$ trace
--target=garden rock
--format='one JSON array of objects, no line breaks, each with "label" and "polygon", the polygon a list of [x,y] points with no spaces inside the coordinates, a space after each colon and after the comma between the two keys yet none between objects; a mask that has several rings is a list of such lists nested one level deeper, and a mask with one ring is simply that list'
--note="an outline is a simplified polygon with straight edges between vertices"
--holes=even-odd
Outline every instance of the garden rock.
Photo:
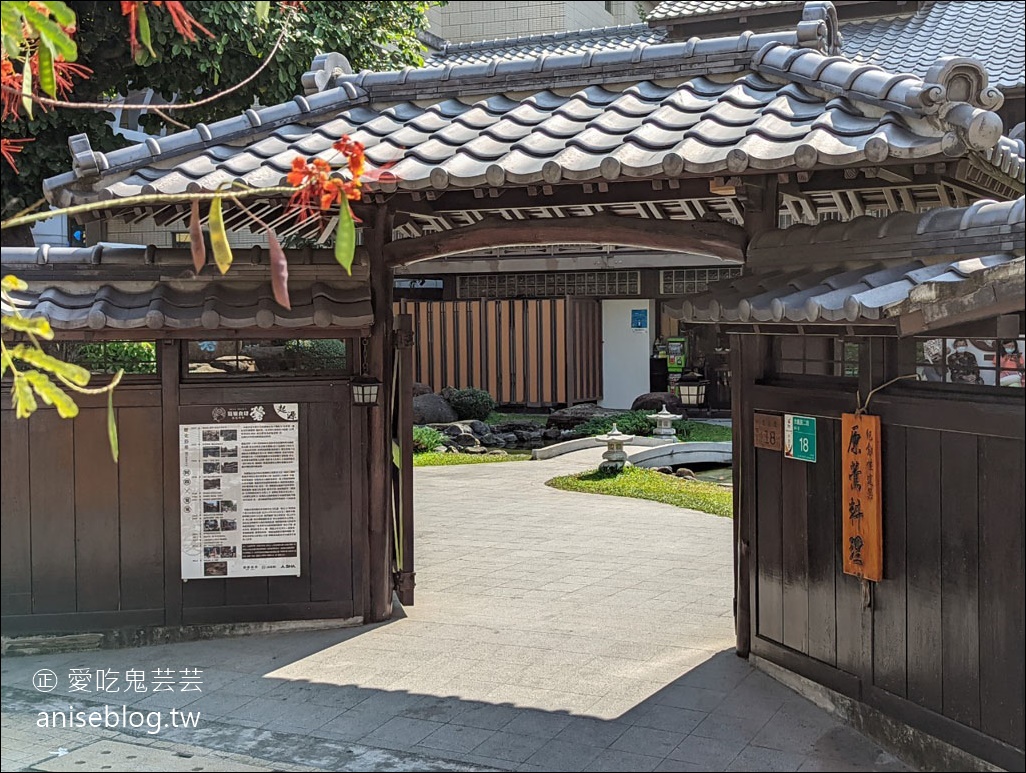
[{"label": "garden rock", "polygon": [[505,450],[498,449],[487,450],[486,455],[491,456],[508,456],[508,454]]},{"label": "garden rock", "polygon": [[492,430],[485,422],[478,420],[472,420],[468,422],[469,429],[472,433],[480,437],[490,434]]},{"label": "garden rock", "polygon": [[678,396],[669,392],[651,392],[638,396],[632,403],[631,410],[650,410],[654,412],[660,411],[664,405],[671,414],[686,416],[685,407]]},{"label": "garden rock", "polygon": [[509,445],[517,443],[519,439],[515,433],[516,432],[504,432],[498,435],[504,442],[507,445]]},{"label": "garden rock", "polygon": [[506,444],[502,437],[493,433],[487,433],[480,437],[480,443],[485,446],[492,447],[498,447],[505,446]]},{"label": "garden rock", "polygon": [[466,447],[461,449],[462,453],[473,454],[484,454],[488,452],[488,450],[482,446],[477,445],[475,446]]},{"label": "garden rock", "polygon": [[658,472],[667,475],[673,475],[674,473],[671,467],[665,466],[661,466],[654,469]]},{"label": "garden rock", "polygon": [[682,467],[675,471],[675,475],[680,478],[693,479],[697,479],[693,471],[687,468]]},{"label": "garden rock", "polygon": [[622,412],[600,407],[594,404],[580,404],[555,411],[548,416],[547,428],[572,429],[578,425],[597,417],[613,416]]},{"label": "garden rock", "polygon": [[425,394],[413,398],[412,404],[413,410],[413,424],[448,424],[454,422],[457,418],[455,411],[441,396],[433,394]]},{"label": "garden rock", "polygon": [[475,435],[468,433],[464,433],[455,437],[455,444],[461,448],[465,449],[479,445],[479,441]]},{"label": "garden rock", "polygon": [[439,445],[432,450],[436,453],[448,453],[450,449],[448,446],[443,445]]},{"label": "garden rock", "polygon": [[412,386],[412,393],[414,398],[423,395],[432,393],[433,391],[430,386],[416,381]]},{"label": "garden rock", "polygon": [[562,431],[557,428],[549,428],[544,430],[542,434],[543,438],[549,440],[558,440],[562,435]]}]

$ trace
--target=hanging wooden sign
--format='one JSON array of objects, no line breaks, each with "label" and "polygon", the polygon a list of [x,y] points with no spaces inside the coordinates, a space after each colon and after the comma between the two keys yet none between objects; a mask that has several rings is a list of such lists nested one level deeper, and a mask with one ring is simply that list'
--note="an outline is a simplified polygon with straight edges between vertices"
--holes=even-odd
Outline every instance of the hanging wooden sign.
[{"label": "hanging wooden sign", "polygon": [[842,414],[841,453],[843,572],[867,580],[878,581],[883,578],[881,462],[880,417],[870,415]]}]

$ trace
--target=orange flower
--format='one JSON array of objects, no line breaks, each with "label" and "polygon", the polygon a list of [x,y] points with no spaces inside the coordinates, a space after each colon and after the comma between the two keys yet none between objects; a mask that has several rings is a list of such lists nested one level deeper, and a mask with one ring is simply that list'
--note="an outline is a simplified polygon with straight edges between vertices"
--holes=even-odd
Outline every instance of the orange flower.
[{"label": "orange flower", "polygon": [[299,189],[290,198],[289,207],[297,210],[299,219],[304,220],[311,216],[318,217],[342,202],[343,198],[347,200],[359,200],[361,196],[361,179],[365,169],[364,145],[345,135],[332,146],[346,157],[348,170],[351,176],[348,180],[332,176],[333,166],[325,159],[315,158],[309,161],[301,157],[294,158],[292,168],[286,178],[288,184]]},{"label": "orange flower", "polygon": [[157,6],[166,5],[175,28],[187,41],[192,42],[197,40],[196,33],[192,30],[197,29],[213,39],[212,33],[189,14],[180,0],[153,0],[153,5]]},{"label": "orange flower", "polygon": [[215,37],[212,33],[189,14],[180,0],[121,0],[121,14],[128,17],[130,33],[130,45],[133,59],[140,48],[137,34],[138,13],[146,13],[143,7],[148,1],[157,8],[166,5],[175,29],[186,40],[190,42],[196,41],[197,37],[194,30],[198,30],[210,37]]},{"label": "orange flower", "polygon": [[13,139],[5,138],[0,138],[0,155],[12,168],[17,175],[19,171],[14,161],[14,154],[19,153],[23,150],[23,144],[34,141],[34,138]]},{"label": "orange flower", "polygon": [[[5,55],[0,66],[0,84],[19,93],[22,88],[22,75],[14,70],[13,64]],[[0,120],[5,120],[10,117],[17,117],[20,98],[17,94],[3,90],[0,108]]]},{"label": "orange flower", "polygon": [[[78,77],[84,80],[90,78],[93,71],[88,66],[67,62],[59,54],[54,62],[54,67],[58,98],[63,98],[70,94],[74,86],[73,77]],[[34,83],[38,83],[39,65],[38,52],[32,56],[31,65],[33,74],[37,79]]]}]

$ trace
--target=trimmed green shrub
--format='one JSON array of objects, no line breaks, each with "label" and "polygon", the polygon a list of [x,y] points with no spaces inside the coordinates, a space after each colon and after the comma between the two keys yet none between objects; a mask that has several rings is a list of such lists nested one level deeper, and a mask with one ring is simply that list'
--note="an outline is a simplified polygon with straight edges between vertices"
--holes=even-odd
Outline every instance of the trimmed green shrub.
[{"label": "trimmed green shrub", "polygon": [[645,417],[653,412],[647,410],[629,411],[610,416],[596,417],[576,427],[573,431],[585,436],[603,435],[610,431],[614,423],[622,434],[646,436],[651,435],[655,425]]},{"label": "trimmed green shrub", "polygon": [[122,368],[126,374],[155,374],[157,370],[155,346],[154,342],[136,341],[111,341],[101,343],[69,344],[66,356],[67,361],[77,364],[95,373],[115,373]]},{"label": "trimmed green shrub", "polygon": [[443,396],[456,412],[458,419],[463,420],[485,420],[496,407],[496,403],[488,392],[474,388],[458,389],[446,390]]},{"label": "trimmed green shrub", "polygon": [[415,453],[420,453],[433,451],[438,446],[444,444],[445,437],[438,431],[431,427],[414,427],[413,432],[413,448]]},{"label": "trimmed green shrub", "polygon": [[296,370],[323,371],[342,371],[346,370],[347,358],[346,341],[337,339],[297,339],[288,341],[285,345],[285,352]]}]

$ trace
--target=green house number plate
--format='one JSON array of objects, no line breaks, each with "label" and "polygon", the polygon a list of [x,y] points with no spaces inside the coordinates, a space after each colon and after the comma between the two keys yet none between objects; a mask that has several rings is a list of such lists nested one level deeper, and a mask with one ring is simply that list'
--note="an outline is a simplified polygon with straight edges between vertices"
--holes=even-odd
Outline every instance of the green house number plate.
[{"label": "green house number plate", "polygon": [[816,430],[816,419],[812,417],[789,415],[784,415],[784,457],[814,463],[817,457]]}]

